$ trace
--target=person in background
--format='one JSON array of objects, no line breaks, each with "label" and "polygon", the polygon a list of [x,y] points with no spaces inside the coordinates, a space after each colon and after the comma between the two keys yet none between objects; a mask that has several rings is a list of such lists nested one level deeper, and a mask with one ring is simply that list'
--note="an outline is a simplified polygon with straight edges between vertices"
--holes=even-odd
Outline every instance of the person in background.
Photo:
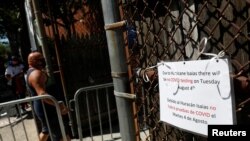
[{"label": "person in background", "polygon": [[[26,98],[26,86],[24,78],[24,66],[21,62],[16,56],[12,56],[10,61],[7,67],[6,68],[5,72],[5,76],[8,82],[7,83],[11,88],[14,94],[16,99]],[[22,103],[21,105],[21,109],[24,114],[26,111],[26,104],[28,103]],[[17,117],[18,119],[21,115],[20,110],[19,111],[18,105],[16,105]]]},{"label": "person in background", "polygon": [[[41,123],[42,127],[41,131],[39,135],[39,140],[42,141],[47,141],[47,140],[49,136],[49,128],[51,132],[51,138],[56,141],[62,140],[62,136],[57,116],[57,113],[55,107],[54,102],[49,99],[43,99],[41,100],[35,100],[33,103],[33,108],[36,115],[37,116]],[[46,71],[44,70],[46,65],[45,60],[43,56],[40,52],[33,52],[28,55],[28,62],[29,68],[27,72],[26,82],[27,84],[28,91],[30,92],[31,96],[37,96],[46,95],[50,94],[49,89],[49,84],[47,83],[49,78],[47,75]],[[68,108],[63,104],[59,104],[60,110],[62,115],[67,115],[68,111]],[[70,141],[70,137],[68,134],[69,132],[66,127],[65,130],[67,136],[67,140]],[[48,120],[48,124],[46,121],[46,116],[47,116]],[[43,109],[43,105],[44,103],[45,110],[44,110]],[[45,115],[44,111],[46,112],[46,115]]]}]

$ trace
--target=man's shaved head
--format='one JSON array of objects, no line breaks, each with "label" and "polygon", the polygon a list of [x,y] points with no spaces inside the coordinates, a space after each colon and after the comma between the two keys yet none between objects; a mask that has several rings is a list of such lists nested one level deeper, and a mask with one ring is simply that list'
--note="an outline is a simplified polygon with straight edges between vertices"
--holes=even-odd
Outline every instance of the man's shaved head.
[{"label": "man's shaved head", "polygon": [[45,66],[46,65],[45,62],[43,55],[39,52],[33,52],[29,54],[28,57],[28,61],[29,67],[32,67],[38,69],[43,69]]}]

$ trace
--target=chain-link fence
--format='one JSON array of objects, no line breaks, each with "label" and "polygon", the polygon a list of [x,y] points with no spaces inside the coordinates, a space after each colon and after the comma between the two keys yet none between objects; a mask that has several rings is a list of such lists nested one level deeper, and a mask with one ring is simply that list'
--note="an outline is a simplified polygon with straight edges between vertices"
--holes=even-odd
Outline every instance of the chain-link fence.
[{"label": "chain-link fence", "polygon": [[250,97],[249,72],[250,61],[249,56],[249,45],[250,41],[249,34],[249,27],[250,13],[249,9],[250,3],[246,0],[235,1],[235,0],[180,0],[175,1],[157,0],[153,1],[141,0],[132,0],[128,1],[120,0],[119,3],[122,19],[128,21],[126,36],[128,37],[126,41],[128,49],[128,64],[131,68],[130,72],[134,75],[129,77],[133,86],[131,89],[138,97],[136,103],[138,124],[141,129],[145,127],[150,130],[147,134],[147,140],[206,140],[206,137],[202,137],[194,134],[188,133],[173,127],[167,125],[160,121],[159,113],[159,93],[157,72],[156,68],[146,72],[150,81],[146,82],[142,77],[137,77],[135,71],[138,67],[144,69],[155,65],[161,61],[175,61],[194,60],[206,58],[205,56],[200,56],[198,45],[203,37],[208,38],[208,43],[206,48],[206,52],[218,54],[220,51],[224,51],[229,58],[233,68],[233,72],[232,76],[234,81],[234,86],[237,116],[237,123],[249,124],[250,119],[249,116]]},{"label": "chain-link fence", "polygon": [[[145,69],[155,65],[161,61],[175,61],[194,60],[206,58],[206,56],[200,56],[200,51],[198,45],[203,37],[208,38],[206,52],[218,54],[220,51],[224,51],[229,58],[232,65],[237,116],[237,122],[246,124],[250,122],[249,113],[250,99],[249,72],[250,61],[249,52],[249,23],[250,17],[249,4],[247,0],[178,0],[174,1],[158,0],[117,0],[120,10],[121,20],[126,20],[127,24],[125,38],[125,42],[127,46],[127,59],[129,67],[130,81],[132,85],[131,92],[137,94],[136,107],[137,111],[135,111],[138,121],[138,128],[142,129],[149,129],[149,132],[145,132],[146,140],[206,140],[205,137],[198,136],[167,125],[160,121],[159,112],[159,93],[157,72],[156,68],[146,72],[150,81],[145,82],[143,78],[136,76],[135,70],[139,68]],[[43,16],[43,20],[47,35],[52,41],[55,50],[52,49],[52,60],[56,64],[55,69],[64,74],[65,83],[69,98],[72,98],[74,92],[80,87],[95,84],[110,82],[111,80],[106,38],[105,36],[103,18],[100,1],[51,1],[46,0],[46,5],[41,5]]]}]

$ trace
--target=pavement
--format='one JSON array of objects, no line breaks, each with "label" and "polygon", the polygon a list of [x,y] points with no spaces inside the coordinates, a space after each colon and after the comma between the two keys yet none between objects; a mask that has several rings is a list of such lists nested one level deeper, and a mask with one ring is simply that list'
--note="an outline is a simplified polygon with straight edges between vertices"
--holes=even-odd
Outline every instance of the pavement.
[{"label": "pavement", "polygon": [[[18,118],[16,116],[16,111],[14,106],[12,107],[4,108],[0,109],[0,141],[38,141],[38,134],[34,118],[32,113],[31,108],[28,108],[26,113],[22,113],[22,117]],[[115,133],[111,134],[104,134],[103,136],[99,135],[98,135],[91,137],[85,137],[84,136],[83,141],[92,141],[92,139],[95,141],[121,141],[121,138],[120,133]],[[79,141],[79,139],[73,139],[70,141]]]},{"label": "pavement", "polygon": [[3,109],[3,107],[0,112],[0,141],[34,141],[38,140],[37,132],[34,119],[33,120],[31,109],[29,108],[26,113],[23,113],[21,117],[17,118],[16,115],[16,111],[14,106],[12,107],[7,108]]},{"label": "pavement", "polygon": [[[10,107],[0,108],[0,141],[38,141],[38,131],[36,125],[35,120],[33,117],[32,111],[30,107],[28,108],[26,112],[22,114],[22,117],[18,118],[16,116],[16,110],[14,106]],[[116,129],[112,131],[116,133],[110,134],[109,133],[102,135],[98,135],[98,134],[92,137],[88,136],[87,138],[86,136],[81,140],[86,141],[92,141],[92,139],[95,141],[122,141],[121,138],[121,134],[120,136],[119,130]],[[141,132],[141,136],[142,138],[146,138],[145,134],[146,135],[148,135],[148,131],[144,132]],[[73,139],[70,141],[79,141],[79,139]]]}]

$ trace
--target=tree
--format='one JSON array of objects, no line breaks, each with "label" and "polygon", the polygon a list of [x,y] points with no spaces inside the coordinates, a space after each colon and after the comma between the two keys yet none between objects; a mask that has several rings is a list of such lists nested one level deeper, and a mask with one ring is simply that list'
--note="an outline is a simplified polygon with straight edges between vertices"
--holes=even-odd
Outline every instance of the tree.
[{"label": "tree", "polygon": [[10,49],[6,47],[5,46],[0,44],[0,58],[6,58],[9,53],[10,53]]},{"label": "tree", "polygon": [[[30,49],[30,44],[28,38],[27,26],[26,21],[24,5],[24,0],[0,0],[0,24],[1,28],[0,30],[0,34],[6,33],[10,43],[11,53],[17,55],[17,54],[21,55],[26,58],[26,55],[28,51],[27,49]],[[23,54],[19,54],[19,50],[21,49],[21,53],[22,53],[26,54],[23,56]]]}]

